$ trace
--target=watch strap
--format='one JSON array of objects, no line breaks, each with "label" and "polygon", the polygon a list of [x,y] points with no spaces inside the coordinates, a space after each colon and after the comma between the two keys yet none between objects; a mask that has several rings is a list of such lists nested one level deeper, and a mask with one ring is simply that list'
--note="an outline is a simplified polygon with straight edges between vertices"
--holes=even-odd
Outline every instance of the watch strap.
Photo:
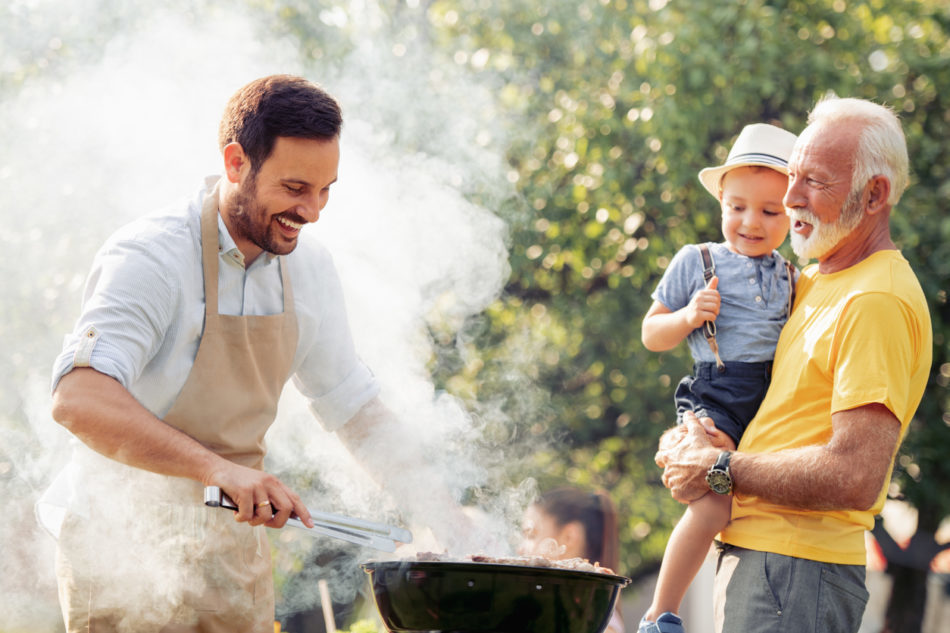
[{"label": "watch strap", "polygon": [[728,472],[729,472],[729,467],[733,453],[734,452],[725,450],[720,453],[714,466],[714,468]]}]

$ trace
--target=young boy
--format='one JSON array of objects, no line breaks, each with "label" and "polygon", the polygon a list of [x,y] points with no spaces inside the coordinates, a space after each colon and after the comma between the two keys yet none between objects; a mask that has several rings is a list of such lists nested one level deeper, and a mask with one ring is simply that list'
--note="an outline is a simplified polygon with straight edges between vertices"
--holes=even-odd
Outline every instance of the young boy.
[{"label": "young boy", "polygon": [[[721,202],[723,242],[686,246],[675,255],[652,296],[654,301],[643,321],[642,340],[647,350],[658,351],[670,350],[686,339],[695,363],[693,375],[683,378],[675,392],[678,422],[685,410],[713,419],[717,430],[710,430],[725,450],[734,450],[745,427],[752,418],[767,390],[777,339],[791,308],[796,271],[776,250],[788,235],[789,221],[782,204],[787,187],[787,162],[797,136],[768,124],[755,124],[744,127],[723,165],[702,170],[698,176],[704,187]],[[666,549],[652,604],[639,624],[639,633],[684,633],[682,621],[676,614],[687,588],[701,566],[717,533],[729,523],[732,495],[710,493],[691,503],[672,533]]]}]

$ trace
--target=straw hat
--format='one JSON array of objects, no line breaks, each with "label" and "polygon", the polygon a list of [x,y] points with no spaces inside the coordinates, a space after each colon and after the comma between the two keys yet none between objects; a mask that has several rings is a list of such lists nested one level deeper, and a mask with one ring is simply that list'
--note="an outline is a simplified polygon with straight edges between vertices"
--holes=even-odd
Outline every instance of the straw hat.
[{"label": "straw hat", "polygon": [[759,123],[747,125],[743,128],[730,151],[725,163],[721,166],[706,168],[700,171],[698,177],[703,185],[714,197],[719,198],[721,181],[725,174],[738,167],[757,165],[768,167],[787,175],[788,171],[787,164],[797,137],[789,131],[768,124]]}]

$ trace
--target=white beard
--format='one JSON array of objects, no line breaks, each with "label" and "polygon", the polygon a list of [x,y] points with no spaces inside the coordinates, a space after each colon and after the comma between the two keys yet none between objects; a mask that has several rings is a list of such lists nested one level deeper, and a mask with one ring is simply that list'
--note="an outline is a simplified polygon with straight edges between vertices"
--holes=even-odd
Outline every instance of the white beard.
[{"label": "white beard", "polygon": [[864,216],[861,207],[861,195],[864,191],[858,191],[856,196],[853,190],[846,200],[836,223],[822,223],[812,212],[802,209],[786,209],[786,213],[790,218],[793,224],[797,221],[806,222],[812,226],[812,231],[807,237],[797,234],[794,230],[790,231],[790,239],[793,251],[799,257],[805,259],[820,259],[829,253],[860,224]]}]

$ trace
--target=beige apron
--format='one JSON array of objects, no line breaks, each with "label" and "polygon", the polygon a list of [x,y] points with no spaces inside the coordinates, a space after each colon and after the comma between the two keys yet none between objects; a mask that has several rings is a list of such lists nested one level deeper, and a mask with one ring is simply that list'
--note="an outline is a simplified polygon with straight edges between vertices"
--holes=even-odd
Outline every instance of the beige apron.
[{"label": "beige apron", "polygon": [[[139,499],[134,524],[108,535],[117,544],[108,551],[125,552],[107,564],[99,553],[92,562],[83,539],[103,537],[97,523],[68,515],[64,522],[58,564],[61,597],[68,630],[95,633],[99,631],[223,632],[260,632],[273,630],[274,598],[268,542],[264,528],[235,522],[231,513],[203,506],[203,487],[197,482],[180,478],[162,477],[161,493],[149,487],[146,499]],[[275,418],[279,397],[290,373],[297,343],[297,325],[286,260],[280,259],[284,306],[282,315],[236,316],[218,314],[218,187],[206,196],[201,215],[202,256],[206,298],[205,324],[194,365],[181,392],[164,420],[220,455],[245,466],[261,468],[265,450],[264,435]],[[103,565],[116,569],[128,559],[142,570],[164,565],[163,571],[150,581],[152,590],[116,596],[117,573],[102,574]],[[129,469],[134,477],[144,482],[159,476]],[[142,524],[149,526],[144,538]]]}]

